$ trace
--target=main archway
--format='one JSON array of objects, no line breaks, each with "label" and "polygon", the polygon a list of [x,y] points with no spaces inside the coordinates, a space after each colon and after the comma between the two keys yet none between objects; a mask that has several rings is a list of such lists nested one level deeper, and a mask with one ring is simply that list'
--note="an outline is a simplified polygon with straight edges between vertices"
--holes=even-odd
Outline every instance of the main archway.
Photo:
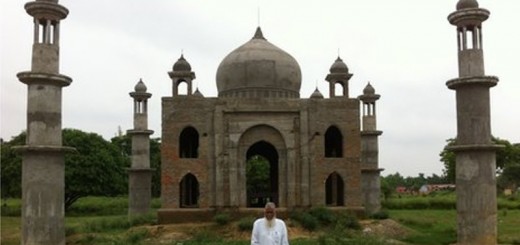
[{"label": "main archway", "polygon": [[272,144],[265,141],[258,141],[249,148],[246,154],[246,179],[247,207],[263,207],[266,203],[270,201],[278,203],[278,153]]},{"label": "main archway", "polygon": [[[280,207],[285,207],[287,199],[287,148],[282,134],[274,127],[267,125],[258,125],[248,128],[241,136],[238,143],[238,162],[239,174],[238,183],[240,187],[239,193],[240,207],[261,207],[268,201],[273,201]],[[264,168],[268,169],[264,178],[264,185],[256,183],[256,191],[251,184],[256,181],[247,177],[247,169],[252,167],[251,161],[255,161],[257,165],[264,163]]]}]

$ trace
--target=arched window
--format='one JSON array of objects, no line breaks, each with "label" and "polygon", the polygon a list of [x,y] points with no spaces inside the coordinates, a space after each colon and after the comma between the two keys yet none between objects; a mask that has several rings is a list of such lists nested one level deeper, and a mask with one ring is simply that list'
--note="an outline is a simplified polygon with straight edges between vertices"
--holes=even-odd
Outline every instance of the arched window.
[{"label": "arched window", "polygon": [[339,158],[343,157],[343,138],[341,133],[338,128],[334,126],[330,126],[327,130],[325,134],[325,157],[330,158]]},{"label": "arched window", "polygon": [[187,81],[183,80],[179,80],[177,83],[177,94],[180,95],[188,95],[189,93],[188,88],[189,90],[189,87]]},{"label": "arched window", "polygon": [[334,84],[334,97],[343,97],[345,94],[345,90],[344,85],[342,81],[339,81]]},{"label": "arched window", "polygon": [[328,177],[325,184],[326,200],[326,205],[329,206],[344,206],[344,184],[343,180],[340,175],[336,172],[332,172]]},{"label": "arched window", "polygon": [[180,190],[179,192],[180,196],[179,201],[180,199],[180,207],[183,208],[193,208],[198,207],[199,187],[199,185],[196,177],[192,174],[186,174],[182,179],[180,183]]},{"label": "arched window", "polygon": [[199,139],[199,135],[196,129],[192,127],[187,127],[181,132],[179,140],[179,157],[182,158],[198,158]]}]

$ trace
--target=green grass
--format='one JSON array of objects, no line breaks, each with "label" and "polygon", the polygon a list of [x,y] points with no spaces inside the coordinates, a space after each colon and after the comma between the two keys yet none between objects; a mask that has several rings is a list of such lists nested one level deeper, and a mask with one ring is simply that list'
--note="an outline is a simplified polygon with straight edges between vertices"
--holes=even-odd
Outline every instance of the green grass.
[{"label": "green grass", "polygon": [[429,244],[433,245],[442,244],[451,244],[456,242],[456,210],[390,210],[389,213],[391,218],[408,227],[415,231],[407,237],[402,240],[414,244]]},{"label": "green grass", "polygon": [[[66,231],[68,244],[136,244],[151,245],[157,243],[150,231],[140,225],[154,225],[157,217],[155,211],[148,215],[129,220],[127,216],[127,199],[122,197],[113,198],[93,197],[87,197],[79,200],[73,207],[76,213],[66,213]],[[429,208],[421,209],[389,209],[388,212],[391,219],[395,220],[413,231],[407,236],[400,239],[411,244],[448,244],[456,242],[456,211],[452,209],[431,209],[432,199],[425,199],[421,197],[404,197],[398,202],[417,202],[416,200],[428,200]],[[371,245],[386,244],[379,237],[364,237],[361,231],[350,229],[346,232],[343,226],[329,226],[325,225],[330,218],[326,210],[316,209],[311,212],[320,219],[314,238],[291,240],[291,245],[309,245],[362,244]],[[182,244],[187,245],[211,244],[216,245],[244,245],[249,244],[249,240],[229,241],[222,238],[221,229],[227,229],[233,226],[240,232],[250,232],[252,218],[245,219],[241,222],[250,225],[244,230],[239,229],[240,220],[228,224],[211,226],[193,231],[191,239],[180,241],[162,241],[161,244],[172,245]],[[512,208],[505,208],[499,209],[497,215],[498,222],[499,243],[508,244],[520,244],[520,209],[516,208],[520,200],[498,199],[504,202],[503,206]],[[20,217],[3,216],[1,220],[1,245],[20,245]],[[9,209],[7,213],[15,214],[20,205],[20,199],[1,200]],[[442,203],[448,196],[436,195],[437,201]],[[154,207],[159,207],[159,199],[154,199]]]}]

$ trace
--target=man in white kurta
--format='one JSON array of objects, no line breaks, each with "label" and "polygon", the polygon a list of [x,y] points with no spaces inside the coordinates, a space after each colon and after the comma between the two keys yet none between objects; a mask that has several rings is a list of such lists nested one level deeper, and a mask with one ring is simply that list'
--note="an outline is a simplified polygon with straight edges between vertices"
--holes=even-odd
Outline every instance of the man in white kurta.
[{"label": "man in white kurta", "polygon": [[266,204],[264,211],[264,218],[259,218],[254,222],[251,240],[251,245],[289,245],[288,240],[288,235],[286,226],[284,221],[276,218],[276,207],[274,203],[270,202]]}]

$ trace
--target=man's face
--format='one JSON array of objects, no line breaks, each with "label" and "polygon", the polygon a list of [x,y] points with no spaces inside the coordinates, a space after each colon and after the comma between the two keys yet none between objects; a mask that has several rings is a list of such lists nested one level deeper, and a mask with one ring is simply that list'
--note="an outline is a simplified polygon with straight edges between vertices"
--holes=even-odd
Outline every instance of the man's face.
[{"label": "man's face", "polygon": [[268,208],[265,208],[264,213],[267,220],[269,220],[273,219],[274,216],[275,218],[275,209],[270,207],[266,207]]}]

